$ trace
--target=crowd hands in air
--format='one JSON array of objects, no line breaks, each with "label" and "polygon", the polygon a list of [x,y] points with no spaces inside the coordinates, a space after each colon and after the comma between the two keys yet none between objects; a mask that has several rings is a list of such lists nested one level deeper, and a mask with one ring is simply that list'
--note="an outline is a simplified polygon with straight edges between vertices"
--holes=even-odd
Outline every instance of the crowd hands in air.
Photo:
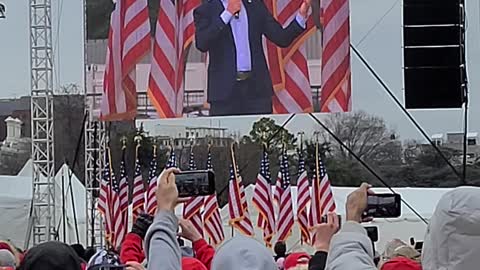
[{"label": "crowd hands in air", "polygon": [[[23,252],[7,242],[0,242],[0,270],[12,269],[35,270],[122,270],[255,270],[321,270],[326,269],[339,270],[356,269],[411,270],[420,269],[431,270],[436,269],[460,270],[478,269],[480,259],[480,189],[471,187],[460,187],[445,194],[439,202],[427,230],[423,250],[419,251],[397,239],[390,241],[381,255],[376,254],[371,241],[361,223],[365,221],[362,215],[367,205],[367,195],[371,186],[365,183],[348,196],[346,204],[346,222],[340,227],[340,222],[336,213],[328,213],[326,222],[313,227],[315,253],[295,252],[288,254],[284,243],[277,241],[272,251],[263,244],[252,238],[240,235],[226,241],[216,249],[208,244],[189,221],[177,218],[174,213],[175,206],[184,200],[178,197],[178,192],[175,182],[175,167],[163,171],[159,178],[156,196],[158,209],[155,216],[142,215],[136,220],[118,252],[113,250],[95,250],[90,248],[85,251],[80,245],[70,246],[60,242],[49,242],[41,244]],[[191,241],[193,248],[182,246],[178,237]]]}]

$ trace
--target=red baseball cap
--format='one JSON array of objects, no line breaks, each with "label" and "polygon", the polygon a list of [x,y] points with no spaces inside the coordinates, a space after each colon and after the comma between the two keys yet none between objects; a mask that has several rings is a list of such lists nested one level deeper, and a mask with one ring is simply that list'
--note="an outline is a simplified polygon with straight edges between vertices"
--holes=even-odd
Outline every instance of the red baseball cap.
[{"label": "red baseball cap", "polygon": [[391,259],[384,263],[381,269],[382,270],[422,270],[421,265],[418,263],[410,259],[403,257],[396,257]]},{"label": "red baseball cap", "polygon": [[295,267],[299,264],[308,264],[309,261],[311,257],[306,253],[304,252],[300,252],[296,253],[293,253],[287,256],[284,263],[284,269],[289,269],[293,267]]}]

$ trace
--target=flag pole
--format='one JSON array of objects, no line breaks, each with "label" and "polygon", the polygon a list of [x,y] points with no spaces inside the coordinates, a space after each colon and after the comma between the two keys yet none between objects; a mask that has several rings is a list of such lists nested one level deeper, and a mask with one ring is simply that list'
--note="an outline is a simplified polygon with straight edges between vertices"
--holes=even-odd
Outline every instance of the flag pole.
[{"label": "flag pole", "polygon": [[319,154],[319,142],[318,135],[319,137],[319,132],[315,132],[314,134],[316,138],[315,151],[315,158],[316,176],[316,181],[320,181],[319,166],[319,158],[318,160]]},{"label": "flag pole", "polygon": [[[303,138],[305,133],[302,131],[303,132],[298,132],[298,135],[300,138],[299,157],[303,154]],[[304,243],[302,235],[302,232],[300,232],[300,244],[303,246]],[[297,199],[298,197],[298,181],[297,183]],[[297,168],[297,174],[300,175],[299,172],[299,168]],[[297,223],[298,221],[298,214],[297,216]],[[298,208],[298,205],[297,206]]]}]

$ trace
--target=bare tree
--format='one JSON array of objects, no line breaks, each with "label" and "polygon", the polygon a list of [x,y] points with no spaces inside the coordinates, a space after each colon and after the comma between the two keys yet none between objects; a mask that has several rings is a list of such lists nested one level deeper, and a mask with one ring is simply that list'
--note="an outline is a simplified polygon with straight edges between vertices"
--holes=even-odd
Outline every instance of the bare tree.
[{"label": "bare tree", "polygon": [[[343,143],[362,159],[382,161],[384,159],[389,159],[393,157],[392,148],[397,148],[392,146],[392,142],[398,143],[395,133],[387,128],[383,119],[379,117],[368,114],[362,111],[358,111],[350,114],[332,114],[327,118],[326,123],[329,127]],[[333,143],[331,146],[334,154],[347,159],[353,159],[339,144]],[[401,156],[401,146],[399,149]]]}]

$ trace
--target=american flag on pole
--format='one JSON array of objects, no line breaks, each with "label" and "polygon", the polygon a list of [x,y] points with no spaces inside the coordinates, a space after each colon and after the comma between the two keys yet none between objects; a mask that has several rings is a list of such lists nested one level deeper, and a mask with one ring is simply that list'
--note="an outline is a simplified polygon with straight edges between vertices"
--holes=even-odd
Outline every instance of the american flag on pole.
[{"label": "american flag on pole", "polygon": [[145,201],[145,190],[140,163],[138,155],[138,151],[141,145],[137,145],[136,152],[135,170],[133,184],[132,207],[133,205],[133,220],[135,221],[137,217],[141,214],[145,212],[145,207],[144,209]]},{"label": "american flag on pole", "polygon": [[154,146],[152,159],[150,163],[149,174],[149,180],[147,193],[146,198],[146,203],[145,208],[148,214],[153,215],[154,215],[157,207],[156,195],[157,185],[157,163],[156,146]]},{"label": "american flag on pole", "polygon": [[174,148],[172,147],[169,158],[165,166],[165,169],[172,168],[178,168],[178,165]]},{"label": "american flag on pole", "polygon": [[126,236],[128,223],[126,223],[126,215],[121,208],[120,189],[112,170],[111,176],[112,184],[112,189],[110,205],[112,218],[112,244],[114,248],[119,248]]},{"label": "american flag on pole", "polygon": [[[313,112],[312,98],[306,53],[305,41],[313,35],[316,30],[311,18],[308,19],[306,31],[291,44],[288,48],[282,49],[270,42],[266,40],[266,50],[270,73],[274,87],[275,93],[273,97],[273,109],[274,113],[294,113]],[[301,1],[277,0],[267,0],[266,5],[273,15],[283,26],[287,26],[296,17]]]},{"label": "american flag on pole", "polygon": [[306,169],[305,168],[305,161],[302,153],[299,149],[299,167],[298,172],[299,176],[297,182],[297,220],[300,230],[301,234],[301,238],[304,243],[310,243],[310,233],[308,229],[309,225],[308,221],[308,217],[307,206],[310,202],[310,187]]},{"label": "american flag on pole", "polygon": [[153,51],[153,57],[151,67],[148,89],[148,94],[151,101],[161,118],[173,118],[182,116],[183,110],[184,84],[184,77],[187,53],[189,48],[193,41],[195,31],[193,20],[193,10],[202,2],[199,0],[160,0],[160,6]]},{"label": "american flag on pole", "polygon": [[[207,196],[205,200],[204,219],[204,225],[205,231],[208,236],[211,240],[213,245],[217,246],[222,243],[225,237],[224,234],[223,227],[218,205],[217,198],[217,193]],[[213,171],[212,158],[210,150],[209,149],[208,153],[206,169]]]},{"label": "american flag on pole", "polygon": [[123,214],[124,218],[124,225],[128,227],[128,217],[129,195],[129,186],[128,175],[126,171],[125,154],[126,156],[126,147],[123,147],[122,152],[122,158],[120,166],[120,174],[119,189],[120,209]]},{"label": "american flag on pole", "polygon": [[230,223],[233,227],[237,229],[242,233],[249,236],[253,236],[254,232],[250,217],[248,211],[248,207],[245,195],[244,188],[241,177],[238,173],[238,169],[234,169],[234,165],[230,167],[229,191],[228,202],[229,200],[228,208],[229,206]]},{"label": "american flag on pole", "polygon": [[323,40],[322,65],[322,73],[321,77],[322,81],[321,100],[321,112],[345,112],[351,110],[351,76],[350,55],[349,0],[322,0],[321,5],[322,15],[324,23]]},{"label": "american flag on pole", "polygon": [[253,203],[258,210],[259,214],[257,222],[257,226],[263,230],[263,238],[269,248],[271,245],[271,241],[275,232],[275,216],[272,199],[271,184],[270,185],[271,178],[269,161],[268,154],[265,148],[264,148],[262,160],[261,159],[260,171],[257,177],[253,198]]},{"label": "american flag on pole", "polygon": [[291,234],[292,229],[294,224],[294,218],[292,200],[289,169],[288,158],[285,149],[282,154],[280,167],[281,177],[281,187],[279,190],[279,211],[277,223],[277,241],[285,241]]},{"label": "american flag on pole", "polygon": [[111,180],[112,173],[110,165],[110,158],[109,149],[107,149],[107,153],[105,159],[105,166],[103,170],[102,177],[100,184],[100,190],[97,208],[102,214],[104,219],[105,233],[105,238],[108,243],[112,243],[112,235],[113,221],[111,204],[112,192],[112,178]]},{"label": "american flag on pole", "polygon": [[316,164],[314,176],[312,183],[312,191],[310,213],[309,222],[310,220],[310,226],[314,226],[321,223],[321,217],[329,212],[334,212],[336,209],[336,207],[332,191],[330,184],[329,178],[324,165],[319,154],[319,147],[317,143],[316,148]]},{"label": "american flag on pole", "polygon": [[101,106],[101,119],[110,121],[119,120],[132,120],[136,115],[137,108],[136,73],[136,65],[150,50],[151,45],[150,38],[150,27],[147,0],[117,0],[110,19],[110,25],[103,90]]},{"label": "american flag on pole", "polygon": [[[204,196],[199,196],[197,197],[193,197],[188,200],[185,204],[183,210],[183,218],[191,221],[193,225],[196,229],[199,234],[203,236],[203,222],[202,217],[201,210],[204,204]],[[193,149],[190,152],[189,166],[189,170],[196,170],[197,168],[195,163]]]}]

